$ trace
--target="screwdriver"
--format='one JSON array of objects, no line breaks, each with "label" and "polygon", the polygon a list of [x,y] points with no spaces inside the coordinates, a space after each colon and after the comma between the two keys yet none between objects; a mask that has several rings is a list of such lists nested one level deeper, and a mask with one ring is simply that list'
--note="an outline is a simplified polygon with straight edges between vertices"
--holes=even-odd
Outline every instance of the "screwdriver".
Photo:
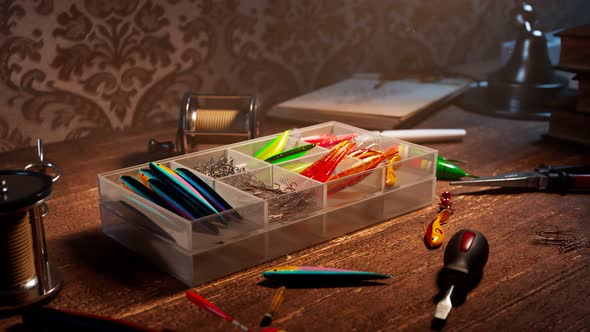
[{"label": "screwdriver", "polygon": [[[438,302],[434,316],[436,319],[445,320],[453,306],[453,302],[458,303],[462,303],[462,301],[455,301],[461,296],[463,300],[468,291],[472,290],[479,282],[483,274],[483,270],[487,261],[489,253],[489,248],[487,240],[480,232],[468,229],[463,229],[456,233],[449,241],[446,247],[444,255],[444,266],[439,275],[439,284],[442,290],[446,290],[444,297]],[[451,301],[452,296],[454,301]]]}]

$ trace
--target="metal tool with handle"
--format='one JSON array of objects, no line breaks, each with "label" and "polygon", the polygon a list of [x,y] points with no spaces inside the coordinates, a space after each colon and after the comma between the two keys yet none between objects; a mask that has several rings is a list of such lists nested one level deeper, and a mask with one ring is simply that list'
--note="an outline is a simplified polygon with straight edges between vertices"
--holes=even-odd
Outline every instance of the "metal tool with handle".
[{"label": "metal tool with handle", "polygon": [[463,229],[455,234],[450,240],[445,250],[444,257],[444,267],[440,274],[439,279],[440,285],[445,292],[444,297],[437,304],[434,317],[442,320],[446,319],[455,302],[453,294],[464,295],[475,287],[481,279],[489,254],[489,248],[487,240],[480,232],[468,229]]},{"label": "metal tool with handle", "polygon": [[558,192],[562,194],[573,192],[590,192],[590,165],[586,166],[551,166],[541,165],[533,171],[527,172],[515,172],[480,178],[471,180],[455,181],[450,182],[451,185],[481,186],[498,187],[525,188],[539,190]]}]

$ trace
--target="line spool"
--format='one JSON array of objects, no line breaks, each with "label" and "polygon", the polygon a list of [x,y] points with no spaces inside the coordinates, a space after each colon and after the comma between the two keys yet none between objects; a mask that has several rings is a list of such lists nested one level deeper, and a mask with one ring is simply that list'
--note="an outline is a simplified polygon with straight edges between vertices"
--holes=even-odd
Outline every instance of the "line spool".
[{"label": "line spool", "polygon": [[1,170],[0,175],[0,271],[6,271],[0,274],[0,310],[14,310],[49,299],[56,295],[62,286],[62,278],[57,269],[48,261],[43,222],[43,211],[42,206],[51,193],[52,187],[52,177],[35,172],[20,170]]}]

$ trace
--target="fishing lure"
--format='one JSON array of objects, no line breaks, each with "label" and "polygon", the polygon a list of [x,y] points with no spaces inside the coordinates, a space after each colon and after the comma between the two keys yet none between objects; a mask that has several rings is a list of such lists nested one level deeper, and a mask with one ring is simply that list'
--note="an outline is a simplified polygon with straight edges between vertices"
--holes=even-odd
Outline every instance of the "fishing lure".
[{"label": "fishing lure", "polygon": [[385,279],[390,278],[391,276],[373,272],[349,270],[334,268],[330,268],[318,266],[279,266],[263,272],[263,277],[270,280],[287,283],[310,282],[354,282],[370,280]]},{"label": "fishing lure", "polygon": [[174,171],[181,177],[194,188],[201,193],[208,202],[213,205],[220,211],[223,211],[233,209],[233,207],[214,190],[206,183],[196,175],[187,169],[183,168],[178,168]]},{"label": "fishing lure", "polygon": [[445,209],[449,209],[452,215],[454,212],[454,208],[452,204],[451,198],[452,196],[450,192],[448,191],[444,191],[446,192],[443,192],[440,198],[439,211],[441,211]]},{"label": "fishing lure", "polygon": [[308,144],[293,148],[289,150],[276,154],[264,160],[265,161],[273,164],[283,162],[297,158],[303,155],[316,146],[316,144]]},{"label": "fishing lure", "polygon": [[386,170],[386,179],[385,184],[388,186],[394,186],[397,180],[397,178],[393,165],[397,162],[401,160],[401,157],[398,155],[394,155],[390,160],[387,165]]},{"label": "fishing lure", "polygon": [[[378,150],[368,149],[364,149],[363,153],[351,154],[362,160],[348,169],[337,174],[331,176],[329,180],[336,180],[340,178],[373,169],[375,168],[384,160],[390,159],[386,173],[386,185],[394,185],[396,181],[395,173],[393,171],[393,164],[401,159],[398,151],[396,147],[390,147],[384,153]],[[330,185],[328,187],[328,193],[332,194],[354,185],[358,183],[370,175],[371,171],[366,173],[339,183]]]},{"label": "fishing lure", "polygon": [[130,176],[125,175],[120,177],[120,179],[122,186],[131,191],[152,202],[171,211],[175,212],[172,206],[171,206],[163,199],[157,194],[148,187],[135,178]]},{"label": "fishing lure", "polygon": [[430,249],[438,248],[443,243],[444,237],[444,231],[441,225],[447,221],[451,215],[450,210],[444,209],[438,213],[437,217],[431,222],[429,224],[426,230],[424,237],[425,242]]},{"label": "fishing lure", "polygon": [[334,160],[335,156],[340,152],[342,148],[348,144],[348,142],[343,142],[338,144],[338,145],[334,147],[325,155],[311,164],[299,173],[301,174],[310,177],[314,176],[315,173],[323,167],[325,168],[330,162]]},{"label": "fishing lure", "polygon": [[272,140],[254,154],[254,157],[261,160],[265,160],[270,157],[279,153],[284,149],[288,140],[291,131],[292,130],[288,129]]},{"label": "fishing lure", "polygon": [[149,179],[148,181],[150,188],[162,198],[166,201],[166,203],[172,207],[176,213],[190,220],[196,219],[201,217],[200,212],[196,210],[196,208],[191,205],[185,200],[158,179]]},{"label": "fishing lure", "polygon": [[362,149],[358,149],[351,151],[348,155],[355,158],[362,159],[370,157],[376,155],[384,155],[386,159],[390,159],[394,156],[399,154],[397,147],[393,146],[389,148],[384,152],[379,150],[367,148]]},{"label": "fishing lure", "polygon": [[[370,170],[374,169],[378,164],[382,162],[384,158],[383,154],[379,155],[375,155],[358,162],[350,168],[337,174],[330,177],[329,181],[337,180],[343,177]],[[328,194],[333,194],[352,186],[355,185],[369,176],[373,172],[366,172],[353,177],[352,178],[328,184]]]},{"label": "fishing lure", "polygon": [[292,163],[285,165],[281,165],[281,167],[286,169],[292,172],[296,173],[300,173],[307,168],[313,163],[310,162],[307,162],[303,163]]},{"label": "fishing lure", "polygon": [[320,182],[326,182],[338,165],[346,155],[356,144],[351,141],[345,141],[340,143],[339,143],[327,154],[312,164],[300,173],[302,175],[311,178]]},{"label": "fishing lure", "polygon": [[[172,206],[177,213],[189,220],[194,220],[207,215],[207,213],[183,198],[178,192],[172,189],[156,178],[148,180],[150,187],[171,206]],[[192,224],[195,226],[203,226],[202,230],[207,233],[212,234],[219,234],[219,229],[214,225],[207,221],[202,221],[199,223]]]},{"label": "fishing lure", "polygon": [[194,188],[180,176],[171,169],[161,163],[151,162],[148,165],[155,176],[162,181],[170,185],[195,205],[200,207],[206,211],[210,212],[206,214],[215,214],[220,212],[209,203],[201,193]]},{"label": "fishing lure", "polygon": [[366,158],[371,156],[383,154],[381,151],[372,149],[356,149],[358,150],[351,151],[348,155],[351,157],[357,158],[361,159]]},{"label": "fishing lure", "polygon": [[396,147],[391,147],[384,152],[378,150],[366,149],[361,153],[355,155],[362,160],[348,169],[330,177],[330,181],[358,173],[364,172],[364,174],[360,174],[345,181],[339,182],[328,186],[328,193],[332,194],[354,185],[358,183],[370,175],[373,172],[365,172],[366,171],[376,168],[383,160],[391,159],[388,165],[389,174],[386,171],[386,183],[395,184],[396,179],[393,170],[393,163],[401,160]]},{"label": "fishing lure", "polygon": [[308,143],[313,143],[319,146],[324,147],[336,144],[345,141],[352,140],[360,135],[357,133],[351,133],[353,134],[338,135],[328,134],[324,134],[309,136],[301,138],[304,141]]},{"label": "fishing lure", "polygon": [[[187,219],[191,220],[195,219],[203,213],[181,197],[178,196],[175,191],[171,191],[171,189],[156,178],[149,179],[147,186],[143,185],[140,181],[130,176],[122,176],[120,180],[124,187],[138,194],[144,198],[155,203],[176,214]],[[201,221],[198,223],[193,223],[194,230],[209,234],[218,234],[219,232],[216,226],[207,221]],[[156,214],[161,219],[167,219],[167,218],[132,197],[128,197],[129,201],[139,204],[142,208],[140,213],[145,214],[146,210],[151,214]]]},{"label": "fishing lure", "polygon": [[393,147],[388,148],[384,153],[386,159],[390,159],[396,156],[398,156],[401,161],[400,150],[395,146],[391,146]]},{"label": "fishing lure", "polygon": [[151,170],[149,169],[142,169],[138,170],[138,175],[141,182],[146,186],[148,186],[148,180],[152,178],[155,178],[155,176]]},{"label": "fishing lure", "polygon": [[339,179],[343,177],[351,175],[375,168],[378,165],[385,159],[385,154],[378,154],[380,155],[375,155],[365,158],[358,162],[354,164],[349,168],[339,173],[332,175],[328,180],[330,181]]},{"label": "fishing lure", "polygon": [[449,161],[442,157],[438,156],[437,160],[436,175],[437,179],[442,180],[458,180],[463,177],[467,177],[478,178],[478,176],[468,173],[463,170]]}]

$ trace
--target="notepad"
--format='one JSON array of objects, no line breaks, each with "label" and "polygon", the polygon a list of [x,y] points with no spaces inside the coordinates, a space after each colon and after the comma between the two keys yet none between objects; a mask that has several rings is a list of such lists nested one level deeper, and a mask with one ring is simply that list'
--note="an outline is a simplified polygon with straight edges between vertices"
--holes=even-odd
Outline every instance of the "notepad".
[{"label": "notepad", "polygon": [[350,78],[283,102],[271,108],[266,115],[270,117],[304,122],[319,123],[329,121],[337,121],[368,129],[379,129],[406,128],[412,126],[433,112],[445,106],[467,89],[470,81],[458,78],[447,78],[432,82],[424,82],[410,79],[381,82],[376,75],[357,75]]}]

